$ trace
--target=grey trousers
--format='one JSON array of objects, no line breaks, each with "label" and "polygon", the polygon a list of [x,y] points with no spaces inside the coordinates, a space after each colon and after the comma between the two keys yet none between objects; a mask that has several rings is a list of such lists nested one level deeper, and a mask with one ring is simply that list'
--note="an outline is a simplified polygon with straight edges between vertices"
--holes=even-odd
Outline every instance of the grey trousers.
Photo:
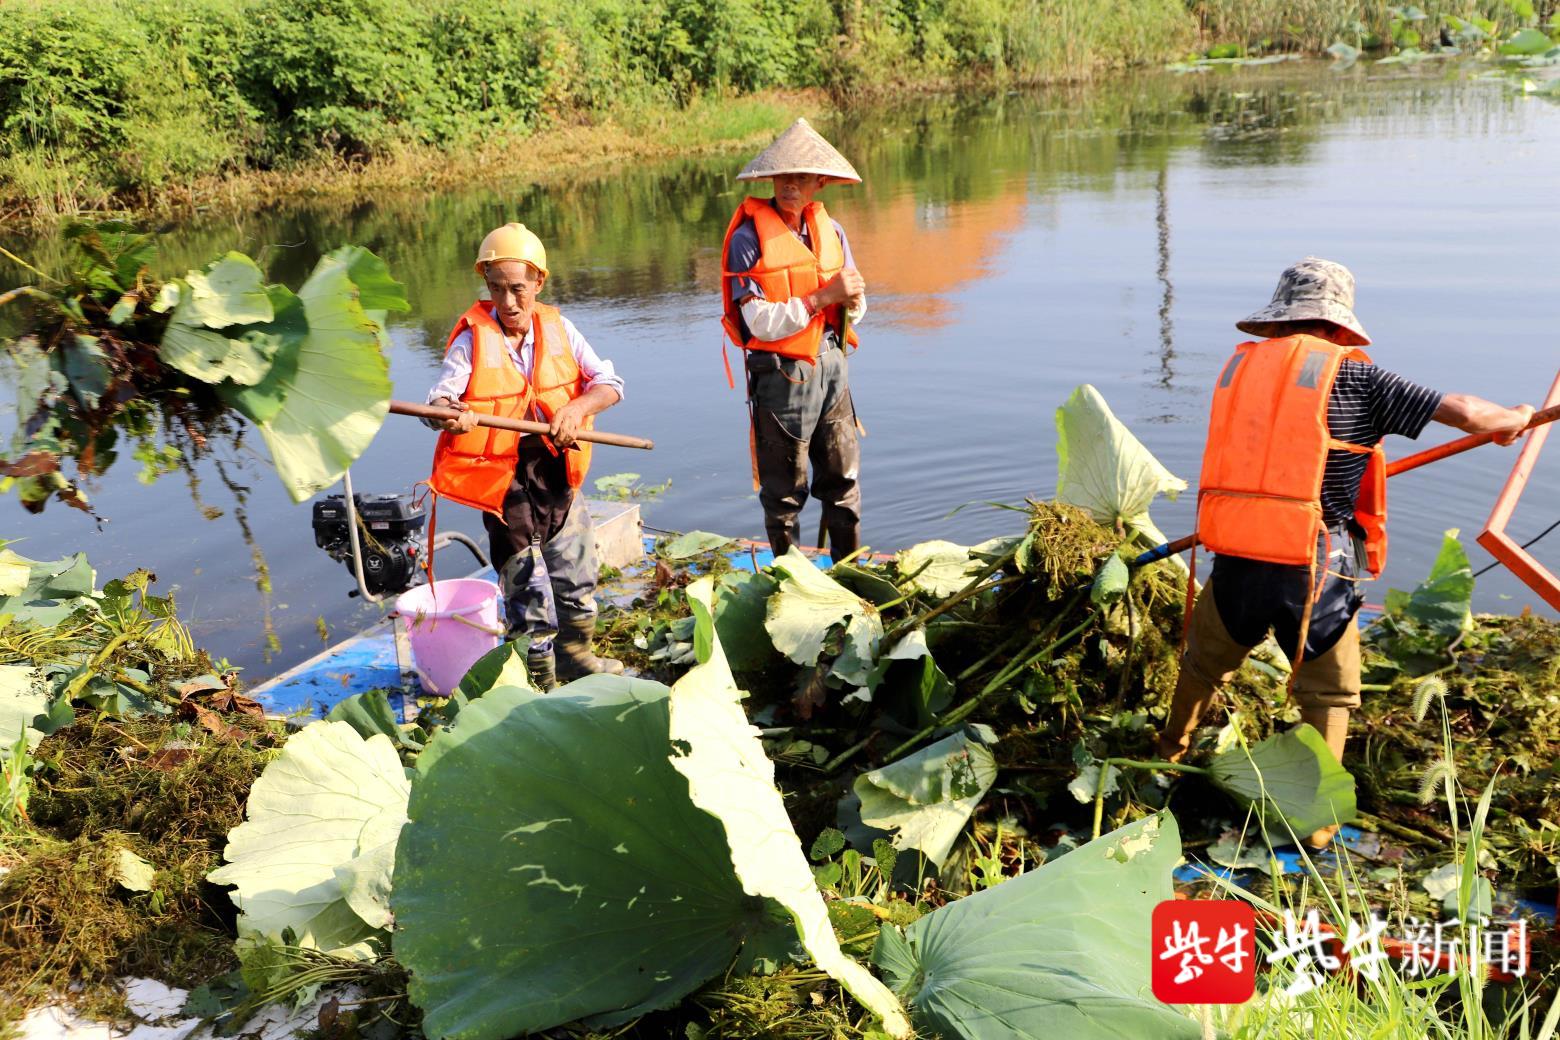
[{"label": "grey trousers", "polygon": [[860,542],[859,440],[854,408],[848,384],[848,359],[842,351],[830,348],[819,356],[816,366],[769,352],[748,350],[745,362],[760,501],[764,511],[766,534],[777,556],[793,544],[808,544],[801,536],[799,516],[809,495],[808,466],[812,465],[811,495],[820,502],[831,551],[837,558],[855,550]]},{"label": "grey trousers", "polygon": [[542,653],[551,650],[561,622],[592,617],[598,612],[594,596],[598,575],[593,524],[582,494],[575,493],[560,527],[546,541],[536,538],[501,560],[502,552],[494,554],[505,604],[508,638],[529,635],[531,649]]}]

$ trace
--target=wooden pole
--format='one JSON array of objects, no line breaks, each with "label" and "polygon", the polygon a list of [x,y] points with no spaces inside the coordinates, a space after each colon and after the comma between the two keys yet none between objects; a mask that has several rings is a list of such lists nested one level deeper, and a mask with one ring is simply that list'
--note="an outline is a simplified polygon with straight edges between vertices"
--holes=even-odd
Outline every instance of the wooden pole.
[{"label": "wooden pole", "polygon": [[[459,410],[395,400],[389,403],[389,413],[437,420],[456,419],[462,414]],[[654,448],[653,440],[592,430],[583,430],[576,434],[576,440],[612,446],[650,450]],[[518,420],[478,414],[477,425],[532,434],[549,434],[548,424],[526,420]]]}]

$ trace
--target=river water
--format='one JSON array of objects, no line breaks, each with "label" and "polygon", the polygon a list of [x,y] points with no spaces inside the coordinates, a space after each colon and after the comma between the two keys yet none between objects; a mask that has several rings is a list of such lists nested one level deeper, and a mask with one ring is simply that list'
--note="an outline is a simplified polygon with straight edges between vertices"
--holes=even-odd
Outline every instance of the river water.
[{"label": "river water", "polygon": [[[971,542],[1015,529],[1015,514],[969,503],[1049,496],[1055,485],[1054,410],[1079,383],[1091,382],[1166,466],[1196,485],[1211,379],[1240,336],[1232,322],[1266,303],[1279,270],[1308,253],[1347,262],[1359,280],[1358,307],[1379,364],[1430,385],[1511,402],[1541,400],[1560,366],[1554,326],[1560,232],[1560,106],[1519,96],[1473,67],[1386,71],[1299,64],[1193,75],[1151,74],[1083,88],[958,100],[946,98],[858,113],[824,128],[864,175],[863,186],[829,188],[822,197],[848,231],[871,298],[851,381],[864,427],[864,537],[883,551],[935,537]],[[721,234],[743,190],[732,178],[745,154],[632,168],[537,189],[489,186],[443,195],[408,192],[350,208],[312,204],[175,228],[165,234],[161,274],[176,274],[232,247],[262,256],[271,278],[296,287],[321,253],[345,242],[372,247],[407,284],[414,311],[393,321],[391,363],[397,397],[421,400],[436,371],[449,326],[479,289],[469,261],[490,226],[520,218],[545,238],[553,272],[547,293],[627,379],[627,397],[600,425],[655,439],[654,454],[599,448],[593,476],[629,471],[670,489],[643,504],[649,524],[762,537],[761,513],[750,485],[743,396],[725,385],[716,291]],[[313,546],[308,507],[293,507],[256,449],[222,447],[198,465],[199,501],[180,474],[143,486],[127,458],[89,487],[104,524],[56,504],[36,518],[6,500],[4,534],[37,559],[86,549],[103,579],[145,565],[176,595],[199,643],[262,679],[318,650],[375,618],[378,611],[348,598],[349,575]],[[1447,528],[1461,528],[1476,567],[1491,559],[1473,543],[1516,456],[1487,447],[1393,481],[1391,564],[1369,599],[1423,577]],[[415,421],[392,417],[353,473],[358,491],[403,491],[427,475],[433,435]],[[1510,529],[1522,541],[1560,517],[1560,448],[1541,461]],[[1500,568],[1479,580],[1475,606],[1503,613],[1541,602]],[[1191,529],[1194,495],[1154,506],[1156,523],[1172,536]],[[448,505],[439,524],[481,534],[475,513]],[[270,605],[256,584],[256,548],[270,571]],[[1560,532],[1534,550],[1560,569]],[[55,244],[6,242],[45,260]],[[1424,444],[1454,435],[1432,426]]]}]

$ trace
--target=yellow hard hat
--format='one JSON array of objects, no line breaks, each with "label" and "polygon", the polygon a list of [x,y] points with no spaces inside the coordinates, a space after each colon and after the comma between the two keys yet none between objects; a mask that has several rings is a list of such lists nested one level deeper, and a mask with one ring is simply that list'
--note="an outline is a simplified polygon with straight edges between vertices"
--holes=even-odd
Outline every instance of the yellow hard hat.
[{"label": "yellow hard hat", "polygon": [[511,222],[492,231],[482,240],[474,266],[479,275],[484,274],[487,263],[503,260],[516,260],[526,262],[538,270],[545,277],[548,273],[546,251],[540,239],[523,224]]}]

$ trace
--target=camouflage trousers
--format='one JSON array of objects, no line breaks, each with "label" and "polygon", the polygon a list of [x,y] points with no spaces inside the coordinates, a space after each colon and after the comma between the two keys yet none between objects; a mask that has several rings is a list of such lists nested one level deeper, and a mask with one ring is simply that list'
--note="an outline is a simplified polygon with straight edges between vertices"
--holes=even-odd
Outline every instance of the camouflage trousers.
[{"label": "camouflage trousers", "polygon": [[808,467],[812,466],[811,495],[820,502],[831,551],[837,558],[857,549],[860,539],[859,439],[854,408],[848,384],[848,360],[842,351],[830,348],[819,355],[816,366],[770,352],[749,351],[745,359],[756,471],[767,537],[777,556],[793,544],[809,544],[801,536],[800,515],[809,495]]},{"label": "camouflage trousers", "polygon": [[505,501],[503,518],[484,513],[484,525],[489,536],[491,560],[498,574],[507,620],[507,639],[528,635],[532,650],[550,651],[561,621],[589,618],[596,614],[595,592],[598,578],[594,528],[583,496],[568,488],[559,463],[556,482],[550,472],[528,471],[529,480],[518,475]]}]

